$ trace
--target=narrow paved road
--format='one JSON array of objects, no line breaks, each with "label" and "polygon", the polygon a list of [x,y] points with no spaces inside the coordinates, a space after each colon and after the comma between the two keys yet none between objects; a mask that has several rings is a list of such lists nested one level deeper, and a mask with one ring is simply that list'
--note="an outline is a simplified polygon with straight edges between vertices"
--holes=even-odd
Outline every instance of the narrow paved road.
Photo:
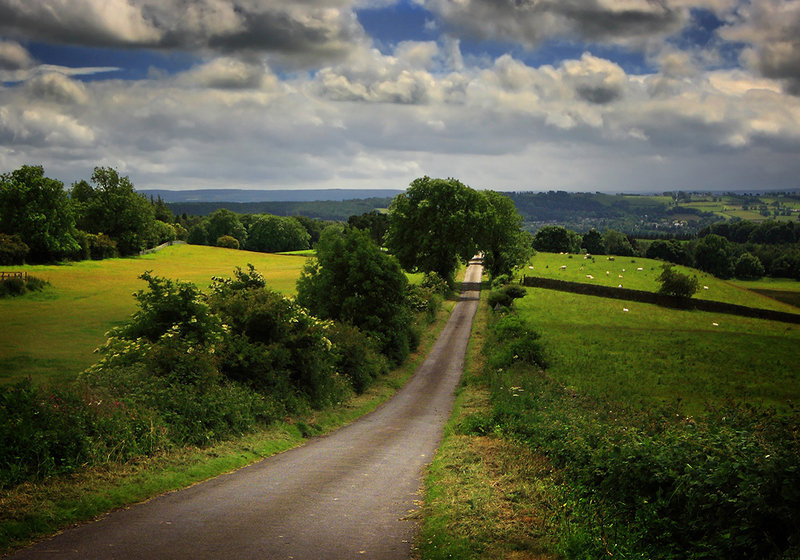
[{"label": "narrow paved road", "polygon": [[419,500],[424,466],[429,463],[441,439],[443,425],[451,412],[455,389],[461,377],[466,348],[477,304],[482,266],[474,261],[467,270],[465,288],[435,346],[408,383],[394,398],[360,420],[325,437],[315,439],[301,447],[264,460],[243,469],[105,516],[99,521],[75,528],[16,553],[12,558],[129,559],[309,559],[314,560],[360,558],[385,559],[409,559],[416,533],[415,521],[407,519]]}]

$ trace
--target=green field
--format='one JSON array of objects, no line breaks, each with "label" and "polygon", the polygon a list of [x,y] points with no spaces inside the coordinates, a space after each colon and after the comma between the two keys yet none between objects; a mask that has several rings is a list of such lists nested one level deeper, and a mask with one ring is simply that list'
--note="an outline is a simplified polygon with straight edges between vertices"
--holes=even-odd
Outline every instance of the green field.
[{"label": "green field", "polygon": [[[615,287],[621,286],[625,288],[649,291],[657,291],[660,285],[657,280],[662,270],[663,261],[634,257],[608,257],[601,254],[587,260],[584,255],[571,255],[548,253],[537,253],[523,271],[527,275]],[[789,280],[759,281],[729,281],[721,280],[701,271],[676,265],[675,270],[697,276],[700,282],[700,289],[694,298],[718,301],[753,307],[798,313],[798,308],[783,302],[756,292],[750,288],[800,292],[800,282]]]},{"label": "green field", "polygon": [[0,334],[0,383],[13,382],[28,375],[37,382],[68,380],[95,361],[93,350],[105,342],[105,332],[125,320],[137,308],[133,293],[144,288],[146,284],[137,277],[148,269],[159,276],[193,282],[203,289],[209,286],[212,276],[231,276],[235,267],[252,263],[273,289],[288,294],[294,293],[296,280],[306,260],[306,256],[275,255],[192,245],[175,245],[154,253],[134,258],[87,261],[58,265],[16,267],[15,270],[24,270],[51,283],[43,292],[30,294],[20,297],[0,300],[0,314],[3,324]]},{"label": "green field", "polygon": [[516,302],[520,313],[531,321],[540,332],[550,365],[548,372],[565,385],[584,393],[637,407],[646,407],[673,402],[683,413],[694,414],[701,413],[706,403],[719,403],[727,397],[761,406],[787,407],[788,401],[800,402],[800,370],[796,367],[800,353],[800,327],[796,325],[706,312],[673,310],[649,304],[600,298],[541,289],[528,289],[528,296]]}]

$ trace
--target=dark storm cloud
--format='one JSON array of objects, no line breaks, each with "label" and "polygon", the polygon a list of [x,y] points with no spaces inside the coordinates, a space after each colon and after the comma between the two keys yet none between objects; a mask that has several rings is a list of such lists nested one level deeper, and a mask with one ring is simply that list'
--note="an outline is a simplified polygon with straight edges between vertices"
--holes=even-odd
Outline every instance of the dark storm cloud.
[{"label": "dark storm cloud", "polygon": [[441,17],[446,25],[481,38],[512,41],[534,46],[551,38],[564,38],[597,41],[624,42],[647,40],[653,36],[663,36],[675,32],[687,21],[688,13],[684,8],[672,7],[664,0],[638,0],[621,3],[617,2],[594,0],[473,0],[458,3],[446,0],[429,0],[426,6]]},{"label": "dark storm cloud", "polygon": [[52,0],[0,0],[0,34],[18,38],[30,38],[51,42],[89,46],[134,47],[187,50],[208,49],[230,52],[272,52],[302,62],[339,58],[363,37],[363,31],[348,5],[337,6],[330,2],[294,2],[234,0],[89,0],[66,2],[56,2]]}]

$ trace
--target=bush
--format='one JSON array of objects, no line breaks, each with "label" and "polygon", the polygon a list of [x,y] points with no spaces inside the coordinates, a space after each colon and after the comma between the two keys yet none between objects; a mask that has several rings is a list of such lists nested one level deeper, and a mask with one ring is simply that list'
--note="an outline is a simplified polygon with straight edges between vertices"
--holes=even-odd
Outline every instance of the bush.
[{"label": "bush", "polygon": [[699,287],[699,282],[696,276],[689,277],[688,275],[675,271],[671,265],[663,265],[661,274],[657,279],[661,286],[658,292],[662,294],[681,297],[690,297],[698,291]]},{"label": "bush", "polygon": [[224,248],[235,249],[239,249],[240,247],[239,241],[235,238],[231,236],[227,235],[223,235],[216,240],[216,246]]},{"label": "bush", "polygon": [[501,307],[511,307],[514,299],[523,298],[528,293],[524,287],[516,285],[508,285],[496,290],[492,290],[488,296],[488,303],[491,309],[495,309],[498,305]]},{"label": "bush", "polygon": [[332,352],[334,356],[334,366],[338,372],[346,377],[357,394],[363,393],[371,384],[374,380],[388,372],[389,368],[387,359],[381,354],[377,345],[356,327],[340,323],[334,323],[327,331],[327,335],[332,344]]},{"label": "bush", "polygon": [[26,257],[30,251],[28,245],[24,243],[18,235],[9,235],[0,233],[0,265],[19,265],[24,264]]},{"label": "bush", "polygon": [[40,291],[50,283],[33,276],[28,275],[24,277],[12,277],[4,279],[0,282],[0,298],[10,296],[12,297],[22,295],[29,291]]}]

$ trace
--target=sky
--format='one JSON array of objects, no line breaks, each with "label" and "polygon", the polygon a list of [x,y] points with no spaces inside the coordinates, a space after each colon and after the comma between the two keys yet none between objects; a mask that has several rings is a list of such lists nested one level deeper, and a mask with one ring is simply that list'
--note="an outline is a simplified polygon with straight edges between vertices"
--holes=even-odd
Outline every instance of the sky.
[{"label": "sky", "polygon": [[524,191],[552,190],[626,192],[787,189],[800,188],[800,0],[0,0],[0,173],[28,164],[43,165],[47,175],[69,183],[90,177],[94,166],[109,166],[130,177],[137,188],[201,189],[405,188],[417,176],[454,177],[475,188]]}]

